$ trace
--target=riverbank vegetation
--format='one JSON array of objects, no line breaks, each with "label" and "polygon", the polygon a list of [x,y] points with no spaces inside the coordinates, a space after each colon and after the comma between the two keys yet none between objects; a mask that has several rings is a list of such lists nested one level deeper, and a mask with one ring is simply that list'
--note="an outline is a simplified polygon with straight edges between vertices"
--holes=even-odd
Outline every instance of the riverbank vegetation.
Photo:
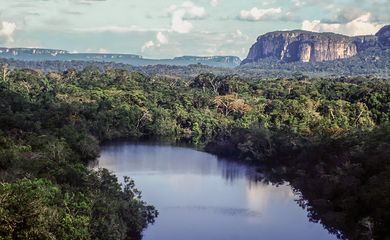
[{"label": "riverbank vegetation", "polygon": [[133,180],[126,179],[124,186],[120,186],[115,176],[106,170],[93,171],[88,168],[88,163],[98,157],[98,139],[89,132],[85,121],[76,123],[76,116],[71,102],[65,102],[58,97],[75,86],[69,84],[63,93],[57,92],[58,83],[32,71],[26,71],[4,72],[0,85],[0,239],[112,239],[140,239],[142,231],[149,223],[153,223],[157,213],[155,209],[141,200],[140,192],[135,188]]},{"label": "riverbank vegetation", "polygon": [[96,172],[87,169],[87,164],[98,156],[98,146],[102,141],[120,138],[162,137],[179,142],[187,142],[203,147],[210,152],[236,158],[249,163],[267,166],[283,180],[287,180],[304,195],[300,204],[308,208],[312,221],[320,221],[331,231],[352,239],[386,239],[390,234],[386,223],[390,222],[390,149],[390,80],[365,77],[328,79],[324,78],[309,78],[299,73],[291,78],[268,78],[244,80],[235,75],[221,76],[206,73],[190,79],[163,77],[148,77],[140,73],[114,69],[103,72],[93,68],[78,71],[70,69],[62,73],[42,73],[30,70],[18,70],[10,71],[3,67],[0,79],[0,160],[0,234],[7,240],[29,235],[33,239],[50,239],[57,236],[66,236],[70,239],[137,239],[143,228],[153,221],[157,213],[154,208],[145,204],[130,179],[123,191],[113,175],[104,170]]}]

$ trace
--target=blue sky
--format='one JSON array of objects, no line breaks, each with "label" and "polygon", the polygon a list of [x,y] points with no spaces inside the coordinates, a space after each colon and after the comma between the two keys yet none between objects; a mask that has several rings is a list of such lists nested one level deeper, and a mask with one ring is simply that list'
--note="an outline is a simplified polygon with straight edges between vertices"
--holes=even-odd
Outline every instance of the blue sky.
[{"label": "blue sky", "polygon": [[390,7],[389,0],[265,0],[126,0],[0,0],[0,45],[10,47],[35,47],[65,49],[74,52],[93,52],[132,53],[154,58],[167,58],[184,55],[235,55],[243,58],[258,36],[267,32],[276,30],[299,29],[323,32],[332,31],[349,35],[373,34],[382,26],[390,23]]}]

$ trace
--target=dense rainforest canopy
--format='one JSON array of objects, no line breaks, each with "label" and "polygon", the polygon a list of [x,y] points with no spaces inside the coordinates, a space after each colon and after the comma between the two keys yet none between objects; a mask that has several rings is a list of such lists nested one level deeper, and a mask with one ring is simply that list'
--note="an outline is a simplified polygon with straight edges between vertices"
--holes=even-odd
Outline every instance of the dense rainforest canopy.
[{"label": "dense rainforest canopy", "polygon": [[157,211],[141,200],[141,195],[129,178],[121,188],[114,176],[106,170],[92,171],[87,165],[99,155],[99,142],[124,137],[137,139],[145,137],[162,138],[175,142],[188,142],[211,152],[236,158],[249,163],[264,166],[262,171],[277,173],[278,177],[269,176],[266,180],[277,183],[286,180],[302,194],[301,206],[308,208],[312,221],[320,221],[330,231],[351,239],[386,239],[390,237],[388,225],[390,221],[390,80],[365,77],[347,78],[309,78],[301,74],[288,78],[254,78],[246,81],[235,75],[217,76],[207,72],[190,79],[166,77],[149,77],[140,73],[114,69],[103,72],[91,67],[80,71],[70,69],[62,73],[54,72],[46,74],[31,70],[9,70],[3,65],[0,78],[0,183],[0,239],[65,239],[139,239],[142,231],[157,215]]}]

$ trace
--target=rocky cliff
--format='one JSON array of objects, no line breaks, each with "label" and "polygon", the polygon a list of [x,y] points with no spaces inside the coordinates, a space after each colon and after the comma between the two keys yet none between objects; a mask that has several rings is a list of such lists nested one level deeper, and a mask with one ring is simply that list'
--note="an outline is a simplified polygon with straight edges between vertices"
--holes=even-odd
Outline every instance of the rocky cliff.
[{"label": "rocky cliff", "polygon": [[390,47],[390,25],[388,25],[379,30],[377,34],[375,35],[378,39],[379,44],[383,47],[388,48]]},{"label": "rocky cliff", "polygon": [[376,35],[352,37],[333,33],[319,33],[299,30],[289,31],[280,31],[272,32],[259,36],[256,43],[252,46],[247,57],[241,64],[258,62],[264,59],[269,58],[284,62],[321,62],[347,58],[355,56],[360,52],[372,47],[384,46],[388,46],[390,41],[390,29],[387,25],[379,31]]},{"label": "rocky cliff", "polygon": [[355,43],[358,51],[358,53],[364,51],[368,49],[368,48],[377,47],[379,46],[378,37],[374,35],[366,35],[362,36],[357,36],[352,38],[354,43]]}]

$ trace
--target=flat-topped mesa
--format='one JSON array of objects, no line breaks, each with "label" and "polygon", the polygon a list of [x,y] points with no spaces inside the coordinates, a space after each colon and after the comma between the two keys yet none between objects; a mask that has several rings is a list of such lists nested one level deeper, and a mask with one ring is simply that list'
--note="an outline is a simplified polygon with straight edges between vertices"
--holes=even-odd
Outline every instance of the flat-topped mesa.
[{"label": "flat-topped mesa", "polygon": [[319,33],[297,30],[292,31],[280,31],[268,33],[259,37],[256,42],[251,48],[247,57],[243,62],[243,64],[252,62],[256,62],[261,59],[268,58],[274,58],[286,62],[316,62],[327,61],[351,57],[357,54],[357,47],[350,37],[332,33]]},{"label": "flat-topped mesa", "polygon": [[260,62],[263,59],[274,59],[283,62],[320,62],[348,58],[352,57],[369,48],[376,47],[387,48],[390,44],[390,26],[385,26],[375,35],[359,36],[353,37],[332,33],[320,33],[300,30],[286,31],[279,31],[267,33],[258,37],[257,41],[251,48],[246,59],[241,64]]},{"label": "flat-topped mesa", "polygon": [[233,56],[208,56],[204,57],[198,56],[184,56],[180,57],[176,57],[172,60],[183,61],[198,61],[200,62],[211,61],[223,63],[239,65],[241,63],[241,59],[239,57]]},{"label": "flat-topped mesa", "polygon": [[0,54],[5,55],[9,55],[16,56],[24,54],[31,55],[49,55],[53,56],[69,54],[69,52],[64,50],[52,49],[31,48],[8,48],[0,47]]}]

